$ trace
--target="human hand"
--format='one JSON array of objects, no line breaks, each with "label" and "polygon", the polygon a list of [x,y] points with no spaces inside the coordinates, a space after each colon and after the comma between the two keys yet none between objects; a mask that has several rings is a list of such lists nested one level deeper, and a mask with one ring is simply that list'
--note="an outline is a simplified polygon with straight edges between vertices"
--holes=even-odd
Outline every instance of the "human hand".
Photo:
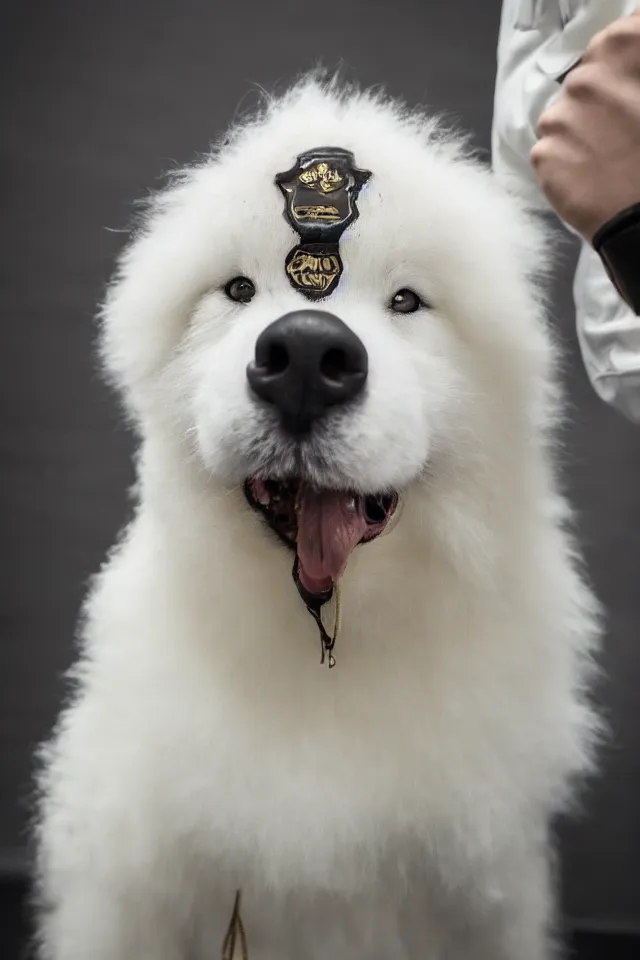
[{"label": "human hand", "polygon": [[542,188],[559,216],[590,242],[599,228],[621,211],[640,201],[640,12],[615,21],[592,39],[581,62],[566,78],[559,98],[542,115],[537,126],[538,141],[531,151],[530,158]]}]

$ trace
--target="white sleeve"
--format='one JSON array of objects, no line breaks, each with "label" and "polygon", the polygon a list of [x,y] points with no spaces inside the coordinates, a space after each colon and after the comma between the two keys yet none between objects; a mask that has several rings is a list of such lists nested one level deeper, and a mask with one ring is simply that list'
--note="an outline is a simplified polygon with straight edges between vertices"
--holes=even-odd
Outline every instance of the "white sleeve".
[{"label": "white sleeve", "polygon": [[[536,141],[535,130],[539,116],[560,92],[558,80],[578,61],[592,36],[612,21],[637,9],[636,0],[504,0],[500,25],[492,134],[492,161],[496,177],[505,187],[535,209],[548,209],[548,204],[538,185],[529,160],[530,151]],[[631,419],[640,422],[640,320],[620,297],[610,281],[598,256],[588,244],[583,245],[574,281],[577,333],[586,370],[594,388],[601,398]]]},{"label": "white sleeve", "polygon": [[619,295],[610,280],[598,255],[589,244],[583,243],[574,280],[573,292],[576,311],[577,332],[585,367],[592,385],[600,397],[633,421],[640,422],[640,319]]},{"label": "white sleeve", "polygon": [[555,65],[553,55],[549,60],[549,50],[557,50],[562,34],[562,21],[557,3],[536,3],[532,0],[503,0],[497,54],[497,65],[492,132],[492,161],[495,174],[504,186],[536,208],[547,208],[547,202],[539,188],[529,161],[529,153],[536,140],[535,130],[538,118],[560,89],[556,78],[572,65],[570,54]]}]

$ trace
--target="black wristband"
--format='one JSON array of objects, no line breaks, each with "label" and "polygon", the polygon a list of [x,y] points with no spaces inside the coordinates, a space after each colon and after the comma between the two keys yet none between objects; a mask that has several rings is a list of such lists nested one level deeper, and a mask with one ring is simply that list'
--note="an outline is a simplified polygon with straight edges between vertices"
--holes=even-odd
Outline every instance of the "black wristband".
[{"label": "black wristband", "polygon": [[593,238],[592,245],[600,257],[611,280],[619,292],[636,314],[640,316],[640,202],[621,212],[606,223],[597,231]]}]

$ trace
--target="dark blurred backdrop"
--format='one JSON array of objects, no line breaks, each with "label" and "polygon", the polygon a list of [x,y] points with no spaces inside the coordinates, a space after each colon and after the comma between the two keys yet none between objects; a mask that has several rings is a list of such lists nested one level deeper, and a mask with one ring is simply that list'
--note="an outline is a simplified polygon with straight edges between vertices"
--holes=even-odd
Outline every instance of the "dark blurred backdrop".
[{"label": "dark blurred backdrop", "polygon": [[[0,449],[3,564],[0,591],[0,927],[8,930],[25,866],[25,828],[32,750],[51,728],[61,697],[61,675],[72,658],[75,621],[89,575],[96,570],[127,514],[126,491],[132,480],[130,439],[119,423],[116,406],[94,372],[92,314],[121,244],[133,200],[158,184],[161,173],[194,157],[233,117],[256,101],[256,85],[276,90],[319,61],[366,85],[384,84],[391,93],[457,117],[488,155],[499,0],[343,0],[342,4],[285,0],[26,0],[3,3],[0,18],[2,236],[1,240]],[[558,256],[554,318],[566,350],[566,381],[573,409],[564,454],[566,483],[579,510],[581,537],[595,585],[611,616],[603,661],[609,677],[601,692],[614,731],[601,781],[589,791],[580,823],[561,827],[566,911],[579,926],[603,930],[640,929],[640,723],[637,706],[640,672],[638,568],[640,552],[640,432],[604,406],[590,391],[577,351],[569,292],[574,247],[566,240]]]}]

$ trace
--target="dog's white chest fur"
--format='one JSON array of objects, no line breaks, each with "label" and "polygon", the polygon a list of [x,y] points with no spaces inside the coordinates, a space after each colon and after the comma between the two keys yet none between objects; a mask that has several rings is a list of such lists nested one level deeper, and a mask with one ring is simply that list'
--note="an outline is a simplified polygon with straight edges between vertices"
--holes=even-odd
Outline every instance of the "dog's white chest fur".
[{"label": "dog's white chest fur", "polygon": [[[334,670],[321,666],[317,632],[290,579],[288,553],[269,568],[260,564],[269,541],[256,541],[253,570],[227,556],[223,581],[216,566],[202,565],[211,576],[173,576],[169,554],[141,579],[129,604],[127,630],[120,633],[112,598],[122,595],[154,539],[140,523],[94,597],[97,633],[105,630],[112,640],[95,651],[85,692],[71,712],[52,769],[62,785],[63,801],[50,815],[55,844],[84,829],[89,850],[110,838],[109,871],[125,892],[143,881],[153,893],[146,922],[161,925],[160,904],[196,957],[212,955],[222,945],[237,889],[242,891],[242,916],[251,960],[315,956],[390,958],[495,958],[495,942],[517,899],[539,897],[546,888],[544,810],[558,784],[549,762],[562,768],[568,743],[559,734],[565,704],[545,691],[533,639],[541,624],[513,622],[505,609],[498,621],[469,594],[464,603],[448,591],[442,574],[412,590],[390,591],[384,606],[374,606],[378,583],[390,583],[388,566],[404,566],[396,554],[401,539],[393,536],[359,553],[343,587],[344,621]],[[222,608],[234,577],[252,584],[251,602],[239,595],[224,621],[211,621],[211,611]],[[109,763],[75,762],[108,748]],[[358,587],[366,563],[368,588]],[[104,801],[93,811],[95,791]],[[407,570],[414,561],[405,545]],[[536,724],[528,719],[534,703]]]}]

